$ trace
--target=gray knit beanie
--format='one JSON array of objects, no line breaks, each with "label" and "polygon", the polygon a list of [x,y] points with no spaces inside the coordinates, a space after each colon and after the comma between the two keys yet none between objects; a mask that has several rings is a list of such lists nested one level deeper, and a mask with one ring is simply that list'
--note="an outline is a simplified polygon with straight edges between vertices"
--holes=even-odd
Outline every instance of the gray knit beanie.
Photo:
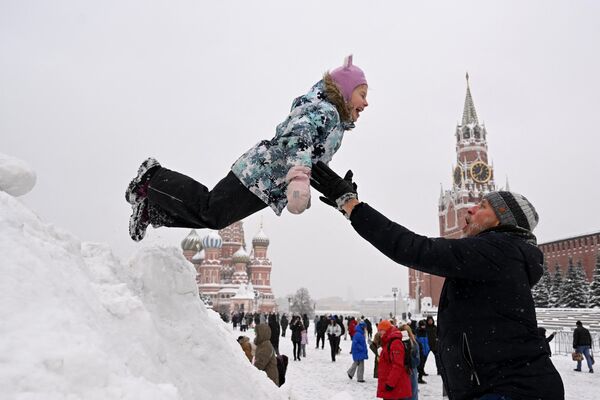
[{"label": "gray knit beanie", "polygon": [[505,191],[496,191],[485,195],[483,199],[487,200],[492,207],[501,225],[511,225],[523,228],[533,232],[539,220],[538,214],[532,204],[523,196],[517,193]]}]

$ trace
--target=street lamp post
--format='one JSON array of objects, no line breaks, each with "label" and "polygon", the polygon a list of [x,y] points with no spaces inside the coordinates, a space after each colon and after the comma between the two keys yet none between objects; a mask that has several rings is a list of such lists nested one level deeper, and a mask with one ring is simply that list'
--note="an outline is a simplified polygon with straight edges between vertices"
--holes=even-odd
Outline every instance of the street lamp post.
[{"label": "street lamp post", "polygon": [[397,287],[393,287],[392,290],[394,301],[394,319],[396,316],[396,300],[398,289]]},{"label": "street lamp post", "polygon": [[256,289],[254,292],[254,302],[255,308],[254,306],[255,312],[258,312],[258,303],[259,295],[260,295],[258,291]]},{"label": "street lamp post", "polygon": [[290,314],[291,316],[291,313],[292,299],[290,296],[288,299],[288,314]]},{"label": "street lamp post", "polygon": [[416,314],[420,314],[421,310],[421,282],[422,284],[423,280],[421,277],[421,272],[419,271],[415,271],[415,276],[414,280],[411,280],[411,283],[414,283],[415,293],[415,312]]}]

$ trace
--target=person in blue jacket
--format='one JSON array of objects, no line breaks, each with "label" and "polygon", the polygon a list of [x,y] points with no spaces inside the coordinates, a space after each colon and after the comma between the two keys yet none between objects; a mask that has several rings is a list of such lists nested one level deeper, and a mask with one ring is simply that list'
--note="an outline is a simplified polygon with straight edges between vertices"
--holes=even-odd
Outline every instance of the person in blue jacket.
[{"label": "person in blue jacket", "polygon": [[310,177],[312,164],[318,161],[329,162],[340,147],[345,132],[353,128],[360,115],[368,105],[367,98],[368,87],[364,72],[352,63],[352,55],[345,59],[344,65],[329,72],[304,95],[295,99],[288,117],[276,127],[276,136],[269,140],[262,140],[240,157],[232,166],[228,174],[211,190],[188,176],[165,168],[155,158],[149,158],[142,163],[137,174],[129,184],[125,196],[133,211],[129,223],[129,234],[134,241],[142,240],[149,225],[154,226],[221,229],[268,206],[279,216],[286,207],[292,214],[300,214],[310,206]]},{"label": "person in blue jacket", "polygon": [[356,185],[348,172],[345,180],[323,163],[317,163],[312,170],[311,185],[323,194],[326,203],[333,206],[345,214],[358,234],[395,262],[426,273],[445,277],[438,308],[438,346],[440,350],[441,374],[449,400],[498,399],[525,399],[564,400],[564,388],[561,377],[552,363],[537,329],[536,315],[531,289],[542,277],[543,256],[537,245],[533,232],[540,218],[530,201],[519,193],[500,191],[483,193],[479,203],[470,208],[463,223],[463,239],[431,238],[417,234],[405,227],[390,220],[367,204],[358,200]]},{"label": "person in blue jacket", "polygon": [[360,321],[356,327],[355,332],[352,338],[351,350],[353,361],[353,363],[347,372],[348,378],[353,379],[355,372],[357,373],[357,382],[364,382],[364,362],[368,357],[368,350],[366,342],[365,333],[366,325],[364,321]]},{"label": "person in blue jacket", "polygon": [[426,327],[426,323],[424,319],[418,322],[418,327],[416,333],[416,338],[419,344],[420,354],[420,362],[418,366],[418,383],[423,384],[427,382],[423,380],[423,376],[428,376],[424,369],[430,351],[430,347]]}]

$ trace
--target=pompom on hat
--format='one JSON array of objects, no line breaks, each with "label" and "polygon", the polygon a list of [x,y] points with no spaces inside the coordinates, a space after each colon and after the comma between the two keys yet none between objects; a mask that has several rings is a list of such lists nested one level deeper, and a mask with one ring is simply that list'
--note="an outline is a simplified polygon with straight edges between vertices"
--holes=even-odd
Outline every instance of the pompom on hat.
[{"label": "pompom on hat", "polygon": [[520,227],[532,232],[539,222],[539,217],[533,205],[523,196],[515,192],[501,191],[496,191],[485,195],[483,199],[487,200],[493,209],[501,225],[510,225]]},{"label": "pompom on hat", "polygon": [[349,102],[352,96],[352,93],[356,87],[367,83],[364,72],[358,67],[352,64],[353,56],[351,54],[345,58],[343,66],[342,66],[330,71],[330,75],[340,90],[346,102]]}]

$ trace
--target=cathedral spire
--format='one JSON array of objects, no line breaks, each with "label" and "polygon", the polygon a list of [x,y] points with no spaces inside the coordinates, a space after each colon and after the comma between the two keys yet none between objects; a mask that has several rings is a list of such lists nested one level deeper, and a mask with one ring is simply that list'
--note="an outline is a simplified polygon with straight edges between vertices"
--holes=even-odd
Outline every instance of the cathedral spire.
[{"label": "cathedral spire", "polygon": [[466,75],[467,85],[467,91],[465,101],[463,114],[462,121],[463,126],[470,124],[470,123],[479,124],[477,116],[471,94],[470,90],[469,79],[469,75],[467,71]]}]

